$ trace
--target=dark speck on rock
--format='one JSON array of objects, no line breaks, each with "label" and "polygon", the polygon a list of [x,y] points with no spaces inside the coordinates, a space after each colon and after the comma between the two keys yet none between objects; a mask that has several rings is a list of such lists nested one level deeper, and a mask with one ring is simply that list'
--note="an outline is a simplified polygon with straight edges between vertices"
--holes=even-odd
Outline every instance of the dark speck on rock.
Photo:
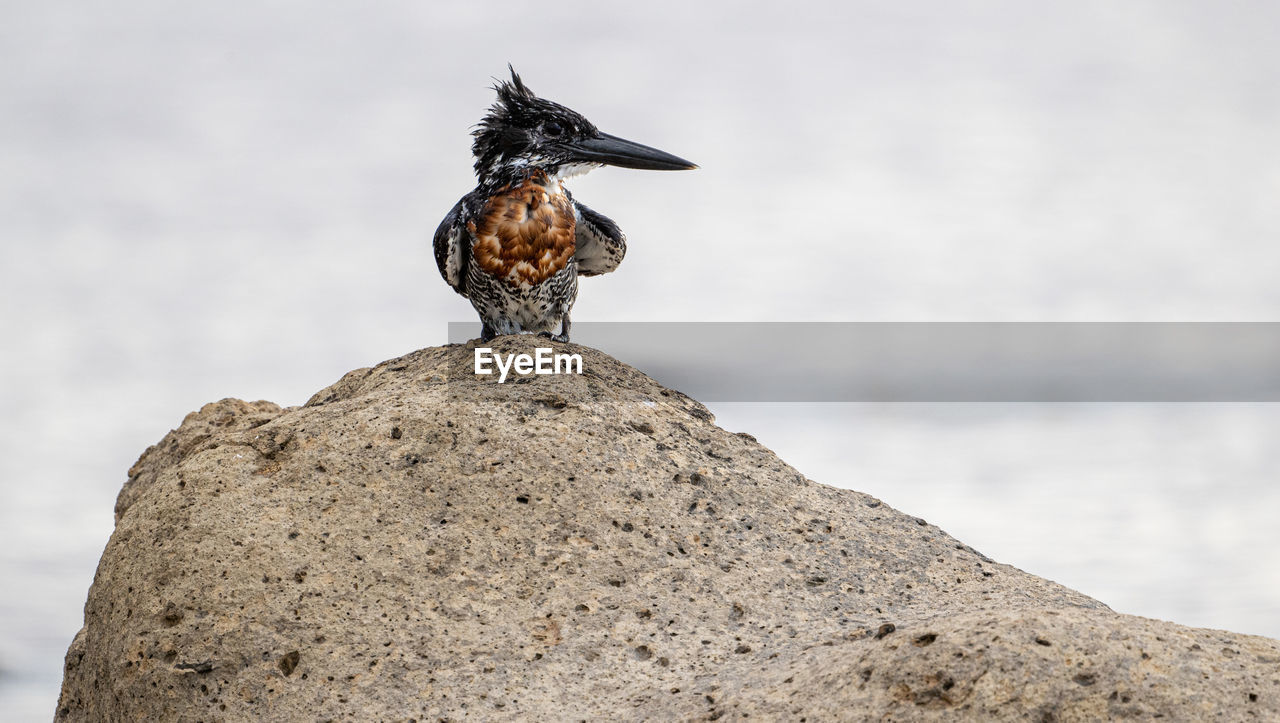
[{"label": "dark speck on rock", "polygon": [[1092,686],[1096,681],[1096,675],[1093,673],[1078,673],[1073,678],[1074,682],[1082,686]]},{"label": "dark speck on rock", "polygon": [[279,659],[278,664],[281,671],[286,677],[291,675],[296,668],[300,660],[300,651],[294,650],[284,655]]},{"label": "dark speck on rock", "polygon": [[652,424],[646,421],[642,421],[640,422],[631,422],[630,424],[631,428],[638,432],[649,435],[655,434],[655,429]]},{"label": "dark speck on rock", "polygon": [[211,672],[215,667],[212,661],[207,660],[193,663],[187,662],[179,663],[174,666],[175,669],[181,671],[188,671],[202,674]]}]

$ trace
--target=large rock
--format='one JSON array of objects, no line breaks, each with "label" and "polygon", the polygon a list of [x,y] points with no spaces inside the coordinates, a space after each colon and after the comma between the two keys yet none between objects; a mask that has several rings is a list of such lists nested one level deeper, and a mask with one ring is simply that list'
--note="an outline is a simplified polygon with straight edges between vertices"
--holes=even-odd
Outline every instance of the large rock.
[{"label": "large rock", "polygon": [[[498,383],[470,373],[472,346],[433,348],[349,374],[299,409],[229,400],[207,405],[140,458],[119,498],[116,527],[90,590],[84,627],[69,650],[57,717],[62,720],[373,720],[478,717],[542,719],[717,718],[1082,720],[1162,716],[1170,720],[1280,719],[1280,645],[1276,641],[1120,615],[1084,595],[986,558],[925,521],[894,510],[868,495],[811,483],[748,436],[725,432],[703,406],[603,354],[571,345],[554,345],[583,355],[586,373]],[[534,340],[505,338],[492,345],[501,350],[527,350]]]}]

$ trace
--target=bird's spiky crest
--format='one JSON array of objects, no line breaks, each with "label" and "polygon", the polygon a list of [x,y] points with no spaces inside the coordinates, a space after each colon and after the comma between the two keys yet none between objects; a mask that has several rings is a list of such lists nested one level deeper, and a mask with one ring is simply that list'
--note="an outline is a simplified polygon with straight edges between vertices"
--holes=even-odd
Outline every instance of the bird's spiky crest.
[{"label": "bird's spiky crest", "polygon": [[472,132],[474,138],[472,150],[475,160],[475,170],[478,176],[483,176],[485,171],[494,167],[504,145],[502,136],[505,130],[512,128],[519,117],[528,114],[528,107],[536,97],[524,83],[512,65],[508,64],[511,77],[510,81],[496,79],[492,89],[497,93],[497,98],[486,115]]},{"label": "bird's spiky crest", "polygon": [[498,92],[500,97],[506,105],[511,105],[516,97],[527,99],[532,99],[536,98],[535,94],[523,84],[523,81],[512,65],[509,62],[508,67],[511,77],[511,81],[497,81],[497,85],[494,86],[494,90]]}]

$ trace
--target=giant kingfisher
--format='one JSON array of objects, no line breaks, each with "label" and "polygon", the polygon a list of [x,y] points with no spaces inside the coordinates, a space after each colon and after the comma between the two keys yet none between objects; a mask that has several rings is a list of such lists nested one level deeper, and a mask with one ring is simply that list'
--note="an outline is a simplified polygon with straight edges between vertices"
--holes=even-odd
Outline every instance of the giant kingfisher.
[{"label": "giant kingfisher", "polygon": [[601,132],[580,113],[534,95],[510,66],[511,80],[496,83],[497,100],[472,134],[478,186],[455,205],[434,234],[434,254],[441,275],[456,292],[467,297],[482,319],[482,340],[505,334],[536,333],[567,342],[570,329],[570,310],[577,296],[578,275],[593,276],[613,271],[625,256],[625,237],[614,221],[574,200],[561,181],[605,165],[652,170],[688,170],[697,166],[671,154]]}]

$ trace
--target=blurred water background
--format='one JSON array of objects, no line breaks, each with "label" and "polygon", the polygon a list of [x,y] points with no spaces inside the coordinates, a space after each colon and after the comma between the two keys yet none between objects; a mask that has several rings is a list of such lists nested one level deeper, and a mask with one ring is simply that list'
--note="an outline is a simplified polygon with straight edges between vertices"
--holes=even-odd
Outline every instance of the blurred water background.
[{"label": "blurred water background", "polygon": [[[583,281],[576,321],[1275,321],[1280,293],[1280,5],[1266,2],[795,2],[768,7],[725,2],[565,3],[280,2],[163,3],[156,0],[0,2],[0,718],[39,721],[53,715],[64,650],[77,630],[97,559],[112,529],[112,501],[137,455],[202,403],[229,396],[297,404],[347,371],[446,340],[446,322],[472,320],[471,308],[439,280],[427,244],[437,222],[471,184],[468,130],[492,99],[487,86],[512,61],[533,89],[585,113],[603,129],[698,161],[701,171],[668,175],[609,169],[572,181],[575,196],[616,219],[631,238],[627,261],[614,275]],[[752,433],[813,480],[863,490],[943,528],[990,556],[1074,587],[1124,612],[1280,638],[1280,411],[1275,404],[724,404],[713,405],[723,427]]]}]

